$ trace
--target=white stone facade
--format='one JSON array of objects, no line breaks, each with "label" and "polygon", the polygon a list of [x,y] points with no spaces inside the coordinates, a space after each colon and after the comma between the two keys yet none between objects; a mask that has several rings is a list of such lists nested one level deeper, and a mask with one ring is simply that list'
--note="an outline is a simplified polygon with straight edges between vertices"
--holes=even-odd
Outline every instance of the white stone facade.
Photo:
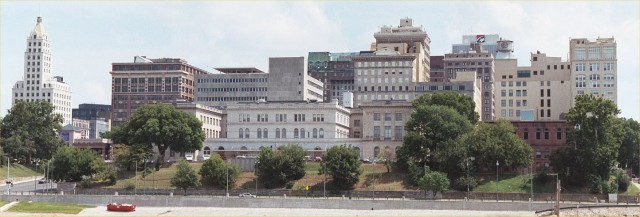
[{"label": "white stone facade", "polygon": [[575,81],[572,90],[572,105],[574,102],[575,96],[589,93],[603,97],[612,101],[617,104],[617,44],[614,38],[599,38],[594,41],[590,41],[584,38],[570,39],[571,78]]},{"label": "white stone facade", "polygon": [[52,66],[51,43],[43,26],[41,17],[38,17],[36,25],[34,29],[27,38],[27,47],[24,54],[24,73],[23,80],[16,82],[12,89],[12,105],[21,100],[30,101],[46,101],[50,103],[54,106],[53,114],[60,114],[63,118],[63,126],[72,123],[72,113],[71,88],[68,84],[64,83],[63,78],[52,74]]}]

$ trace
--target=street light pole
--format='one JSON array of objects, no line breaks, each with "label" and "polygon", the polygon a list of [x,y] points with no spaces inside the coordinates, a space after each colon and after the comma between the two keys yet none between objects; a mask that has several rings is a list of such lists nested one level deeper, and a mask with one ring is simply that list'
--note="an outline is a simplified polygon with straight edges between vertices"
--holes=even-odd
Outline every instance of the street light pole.
[{"label": "street light pole", "polygon": [[469,198],[470,191],[469,182],[469,163],[467,160],[466,164],[467,174],[466,173],[467,177],[467,181],[466,179],[467,185],[467,198]]},{"label": "street light pole", "polygon": [[530,183],[531,187],[530,185],[531,189],[531,198],[533,201],[533,177],[534,179],[533,172],[533,163],[532,161],[531,168],[531,178]]},{"label": "street light pole", "polygon": [[229,180],[229,170],[228,166],[229,167],[228,163],[225,163],[226,169],[226,197],[229,197],[229,182],[228,184]]},{"label": "street light pole", "polygon": [[499,179],[499,163],[500,162],[496,161],[496,200],[498,203],[499,197],[499,183],[498,185]]},{"label": "street light pole", "polygon": [[[37,192],[37,177],[34,173],[34,196]],[[36,167],[35,170],[37,175],[38,166],[38,162],[36,162]]]},{"label": "street light pole", "polygon": [[324,161],[321,161],[323,168],[323,173],[324,177],[323,182],[323,195],[325,198],[326,200],[326,167]]}]

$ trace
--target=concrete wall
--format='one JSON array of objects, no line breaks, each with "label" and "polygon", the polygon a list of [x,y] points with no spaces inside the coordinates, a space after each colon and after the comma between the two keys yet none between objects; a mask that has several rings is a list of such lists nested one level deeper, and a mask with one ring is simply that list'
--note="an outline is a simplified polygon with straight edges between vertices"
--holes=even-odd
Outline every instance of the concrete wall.
[{"label": "concrete wall", "polygon": [[[178,207],[186,206],[189,207],[238,207],[269,208],[309,208],[332,209],[345,209],[368,210],[372,209],[385,210],[410,209],[451,210],[473,210],[496,211],[528,211],[549,209],[553,207],[553,203],[504,202],[499,202],[439,201],[411,200],[362,200],[336,199],[312,199],[290,198],[277,198],[263,199],[243,198],[176,196],[98,196],[76,195],[0,195],[0,200],[7,201],[13,201],[17,199],[21,201],[49,202],[94,205],[105,205],[111,202],[124,203],[133,203],[140,207],[148,206],[155,207],[171,206]],[[560,207],[567,207],[576,206],[577,204],[562,203]]]}]

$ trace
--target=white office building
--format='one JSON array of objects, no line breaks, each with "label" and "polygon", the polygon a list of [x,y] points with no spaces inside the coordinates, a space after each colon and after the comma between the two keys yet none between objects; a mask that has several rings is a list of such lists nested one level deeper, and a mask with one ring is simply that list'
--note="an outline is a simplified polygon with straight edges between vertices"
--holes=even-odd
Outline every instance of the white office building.
[{"label": "white office building", "polygon": [[52,71],[52,66],[51,43],[45,30],[42,23],[42,18],[38,17],[34,30],[27,36],[27,47],[24,53],[24,71],[23,80],[17,81],[12,90],[12,105],[21,100],[30,101],[46,101],[51,103],[54,107],[54,113],[62,115],[63,119],[63,126],[72,123],[71,87],[63,81],[62,76],[53,76]]}]

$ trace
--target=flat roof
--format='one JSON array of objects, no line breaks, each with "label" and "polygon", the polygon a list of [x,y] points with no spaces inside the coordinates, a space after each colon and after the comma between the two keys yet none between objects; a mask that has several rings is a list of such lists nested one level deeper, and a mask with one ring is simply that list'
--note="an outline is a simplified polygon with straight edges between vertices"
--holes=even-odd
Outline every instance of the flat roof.
[{"label": "flat roof", "polygon": [[255,67],[226,67],[222,68],[215,68],[215,70],[220,71],[220,72],[229,74],[236,73],[242,74],[243,73],[247,74],[248,73],[265,73],[265,72]]}]

